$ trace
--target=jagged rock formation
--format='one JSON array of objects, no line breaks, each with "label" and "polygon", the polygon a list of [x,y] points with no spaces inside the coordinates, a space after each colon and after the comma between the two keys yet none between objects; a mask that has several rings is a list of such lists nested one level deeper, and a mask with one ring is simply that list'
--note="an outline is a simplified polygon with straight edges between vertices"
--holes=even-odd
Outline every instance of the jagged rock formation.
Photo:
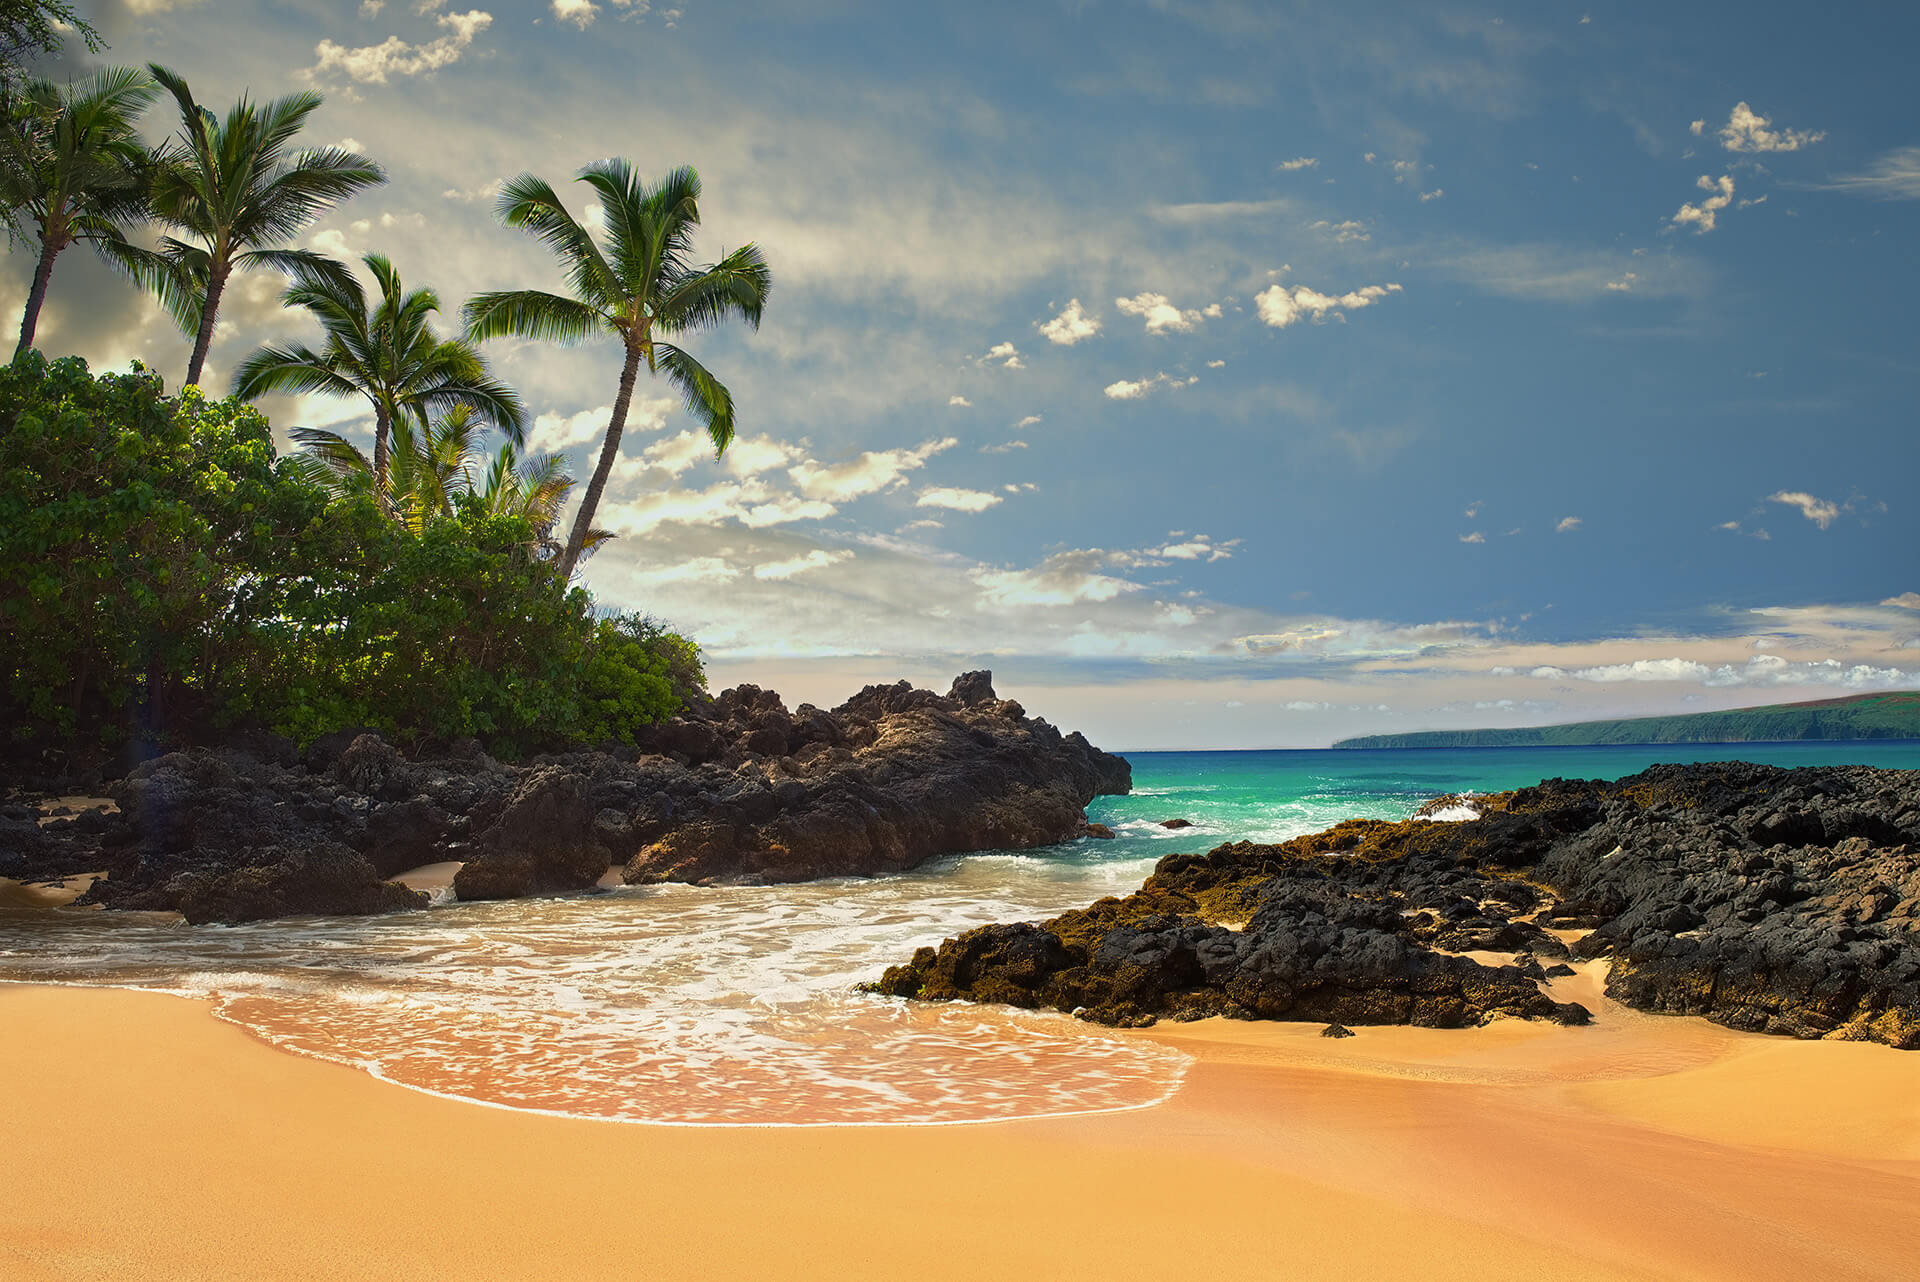
[{"label": "jagged rock formation", "polygon": [[[1580,931],[1572,955],[1612,958],[1608,994],[1638,1009],[1702,1015],[1736,1028],[1798,1036],[1867,1039],[1914,1050],[1920,1039],[1920,773],[1852,767],[1790,770],[1739,763],[1663,766],[1612,783],[1558,780],[1473,801],[1482,817],[1457,823],[1353,821],[1279,845],[1235,844],[1164,858],[1140,891],[1035,925],[985,927],[920,952],[874,984],[876,991],[934,999],[964,998],[1073,1010],[1100,1022],[1124,1024],[1207,1015],[1451,1026],[1512,1014],[1581,1021],[1586,1011],[1549,1002],[1535,982],[1563,969],[1569,948],[1553,930]],[[1516,952],[1516,964],[1483,966],[1458,952]]]},{"label": "jagged rock formation", "polygon": [[147,761],[107,788],[120,813],[93,812],[39,826],[25,806],[0,812],[0,876],[45,877],[108,869],[87,899],[113,907],[187,909],[199,920],[242,920],[299,913],[385,911],[423,903],[410,892],[372,894],[368,888],[409,868],[444,860],[465,861],[453,884],[460,898],[481,899],[587,889],[620,864],[628,882],[725,880],[769,882],[896,871],[948,852],[1046,845],[1079,837],[1092,796],[1131,789],[1128,764],[996,697],[987,672],[959,676],[946,696],[907,685],[870,686],[831,712],[804,705],[790,713],[775,693],[744,684],[651,731],[639,751],[562,753],[520,767],[496,762],[469,740],[445,755],[411,761],[375,734],[350,730],[318,740],[301,757],[287,741],[256,735],[230,747],[193,749]]}]

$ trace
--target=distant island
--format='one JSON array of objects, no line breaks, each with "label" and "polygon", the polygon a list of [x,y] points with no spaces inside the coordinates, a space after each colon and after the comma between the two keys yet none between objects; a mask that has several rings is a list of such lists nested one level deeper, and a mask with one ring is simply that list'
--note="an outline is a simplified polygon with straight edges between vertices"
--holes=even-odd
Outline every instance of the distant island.
[{"label": "distant island", "polygon": [[1615,744],[1720,743],[1815,740],[1920,739],[1920,691],[1866,694],[1825,700],[1669,716],[1583,722],[1541,727],[1437,731],[1361,736],[1341,740],[1331,745],[1337,749],[1382,749],[1573,746]]}]

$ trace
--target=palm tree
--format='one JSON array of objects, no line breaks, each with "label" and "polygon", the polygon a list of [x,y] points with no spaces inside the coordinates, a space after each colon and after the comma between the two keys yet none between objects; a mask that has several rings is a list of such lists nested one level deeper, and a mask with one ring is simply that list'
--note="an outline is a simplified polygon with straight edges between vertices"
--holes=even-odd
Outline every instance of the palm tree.
[{"label": "palm tree", "polygon": [[175,98],[183,120],[178,154],[156,173],[151,197],[158,218],[189,238],[163,237],[158,252],[147,256],[140,274],[194,343],[185,383],[200,382],[224,290],[233,272],[258,265],[350,277],[346,268],[310,251],[276,248],[305,229],[329,206],[387,180],[381,167],[364,156],[333,146],[290,151],[294,139],[323,100],[316,91],[298,92],[257,106],[243,95],[222,121],[197,103],[183,78],[158,64],[148,65],[153,77]]},{"label": "palm tree", "polygon": [[300,344],[260,347],[243,361],[234,379],[234,394],[249,401],[267,393],[322,393],[367,399],[375,412],[374,455],[369,471],[378,495],[391,489],[390,439],[406,420],[414,420],[425,434],[430,414],[463,406],[483,425],[499,428],[518,446],[524,439],[525,412],[516,391],[491,375],[475,344],[463,339],[441,339],[430,323],[440,304],[432,289],[406,291],[396,270],[384,256],[369,253],[362,259],[379,289],[379,301],[371,311],[360,281],[350,273],[318,270],[304,263],[289,265],[294,279],[281,297],[286,306],[308,309],[321,323],[326,342],[319,351]]},{"label": "palm tree", "polygon": [[[466,405],[458,405],[421,428],[409,419],[397,423],[387,486],[388,500],[404,524],[417,536],[433,518],[453,515],[458,504],[472,501],[486,514],[524,518],[533,529],[535,546],[542,557],[555,560],[564,548],[551,535],[575,481],[565,470],[565,457],[556,454],[523,460],[512,440],[502,444],[490,460],[483,480],[476,482],[473,466],[481,457],[477,439],[483,429]],[[303,448],[295,460],[308,480],[338,497],[372,490],[374,469],[364,453],[342,435],[322,429],[294,428],[291,435]],[[588,552],[614,536],[596,529],[589,534]]]},{"label": "palm tree", "polygon": [[603,333],[619,337],[625,351],[621,379],[602,449],[557,568],[570,577],[581,556],[618,450],[640,365],[667,376],[683,395],[688,411],[703,421],[719,456],[734,437],[734,408],[730,392],[682,347],[662,339],[708,328],[735,316],[758,328],[771,277],[759,250],[752,243],[723,256],[718,264],[695,267],[688,262],[693,230],[698,223],[699,178],[692,168],[675,169],[654,187],[638,179],[625,159],[608,159],[587,166],[576,176],[596,191],[606,227],[604,250],[567,210],[548,183],[529,173],[506,182],[496,208],[504,223],[529,230],[559,257],[572,289],[571,298],[534,290],[498,291],[475,296],[464,308],[469,337],[479,340],[507,335],[572,343]]},{"label": "palm tree", "polygon": [[89,241],[110,261],[127,247],[123,224],[146,220],[149,155],[137,132],[137,121],[160,91],[144,72],[127,68],[104,69],[62,88],[43,78],[26,84],[0,133],[0,204],[12,233],[39,244],[38,262],[22,318],[17,353],[31,348],[56,256],[75,242]]}]

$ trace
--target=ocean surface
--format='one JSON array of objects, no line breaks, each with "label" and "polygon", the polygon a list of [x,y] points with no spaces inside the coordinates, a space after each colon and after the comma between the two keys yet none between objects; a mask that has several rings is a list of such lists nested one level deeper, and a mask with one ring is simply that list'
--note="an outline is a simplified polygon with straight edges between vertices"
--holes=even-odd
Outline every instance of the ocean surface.
[{"label": "ocean surface", "polygon": [[[1438,793],[1503,790],[1551,777],[1616,778],[1660,761],[1746,759],[1788,766],[1851,763],[1920,769],[1920,742],[1439,750],[1132,753],[1134,794],[1096,799],[1088,813],[1118,835],[1039,850],[946,857],[902,875],[771,887],[635,887],[576,897],[461,905],[441,893],[427,912],[372,919],[308,919],[193,929],[162,915],[0,908],[0,981],[141,987],[212,1000],[216,1014],[290,1051],[350,1064],[402,1086],[486,1104],[626,1122],[695,1125],[778,1125],[972,1122],[1149,1106],[1176,1091],[1188,1061],[1179,1052],[1051,1015],[965,1005],[925,1006],[858,994],[853,985],[965,928],[997,921],[1039,919],[1138,886],[1161,856],[1240,839],[1279,841],[1352,817],[1401,818]],[[1171,817],[1193,822],[1186,830],[1160,828]]]}]

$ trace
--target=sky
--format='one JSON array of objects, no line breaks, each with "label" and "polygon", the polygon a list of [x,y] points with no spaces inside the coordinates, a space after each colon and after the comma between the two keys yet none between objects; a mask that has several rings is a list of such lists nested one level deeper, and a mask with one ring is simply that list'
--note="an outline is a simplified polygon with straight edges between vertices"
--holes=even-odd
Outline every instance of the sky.
[{"label": "sky", "polygon": [[[1344,735],[1682,712],[1920,686],[1919,424],[1920,122],[1909,88],[1920,6],[1862,2],[1837,16],[1775,3],[1243,3],[1238,0],[925,5],[799,0],[553,0],[549,2],[80,0],[111,45],[100,61],[171,65],[207,104],[321,89],[312,141],[353,145],[387,166],[392,181],[324,215],[300,242],[347,259],[377,249],[448,307],[485,288],[565,288],[547,252],[492,214],[499,181],[530,169],[588,217],[578,167],[617,154],[652,175],[689,163],[703,176],[701,261],[753,240],[774,273],[762,326],[706,332],[688,347],[734,391],[740,438],[719,462],[667,386],[642,384],[599,522],[619,535],[584,567],[598,603],[652,613],[700,640],[715,689],[747,680],[828,707],[865,684],[993,668],[1001,694],[1112,749],[1320,746]],[[178,383],[189,347],[154,304],[75,250],[56,269],[39,345],[113,369],[139,358]],[[530,444],[590,473],[619,376],[616,343],[493,342],[486,351],[537,415]],[[205,382],[218,391],[256,344],[316,334],[261,273],[231,287]],[[354,404],[265,401],[274,423],[369,431]],[[7,258],[0,303],[18,309],[32,263],[18,247]]]}]

